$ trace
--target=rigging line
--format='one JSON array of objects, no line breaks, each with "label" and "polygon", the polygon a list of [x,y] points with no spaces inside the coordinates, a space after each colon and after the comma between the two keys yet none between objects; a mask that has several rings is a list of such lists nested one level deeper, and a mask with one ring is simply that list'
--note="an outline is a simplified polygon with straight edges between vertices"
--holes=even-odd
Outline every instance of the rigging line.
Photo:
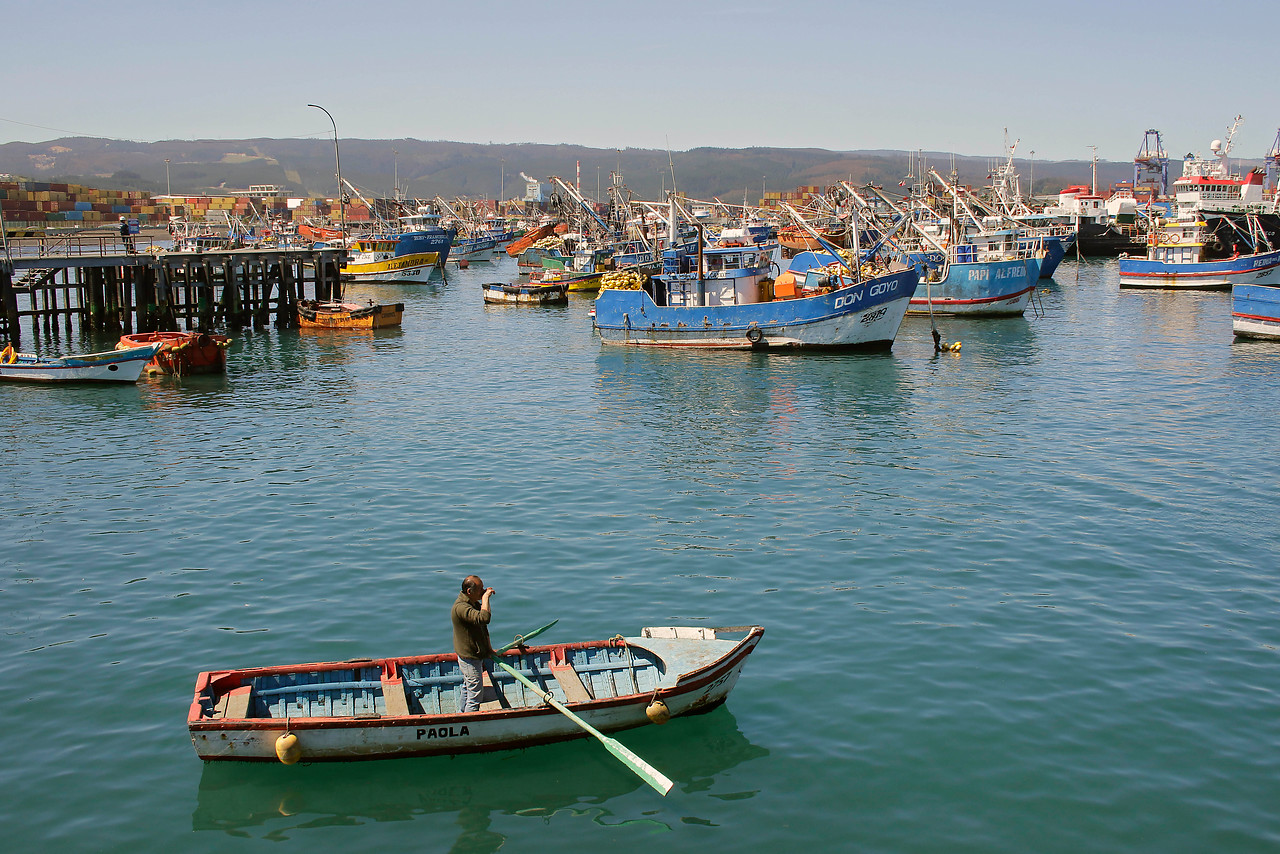
[{"label": "rigging line", "polygon": [[[200,137],[187,140],[181,140],[170,138],[154,138],[150,139],[136,138],[127,138],[47,126],[20,121],[0,116],[0,121],[26,127],[68,134],[73,136],[94,139],[102,139],[110,141],[152,144],[163,142],[194,142],[209,139],[204,137]],[[332,131],[281,136],[274,139],[290,139],[297,140],[327,137]]]},{"label": "rigging line", "polygon": [[69,134],[75,136],[99,139],[106,139],[111,141],[132,142],[146,142],[146,140],[128,139],[117,137],[100,135],[60,128],[46,126],[15,120],[0,116],[0,122],[4,122],[21,126]]}]

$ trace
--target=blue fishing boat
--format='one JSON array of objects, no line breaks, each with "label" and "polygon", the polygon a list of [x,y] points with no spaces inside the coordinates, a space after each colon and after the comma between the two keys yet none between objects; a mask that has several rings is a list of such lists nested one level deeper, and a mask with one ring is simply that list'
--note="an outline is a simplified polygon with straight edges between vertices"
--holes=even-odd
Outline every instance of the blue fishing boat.
[{"label": "blue fishing boat", "polygon": [[1280,284],[1280,251],[1270,247],[1262,230],[1252,215],[1247,216],[1242,227],[1226,217],[1201,217],[1194,215],[1167,222],[1157,219],[1149,232],[1146,257],[1120,256],[1119,263],[1121,287],[1136,287],[1174,289],[1227,290],[1236,285],[1252,285],[1263,286]]},{"label": "blue fishing boat", "polygon": [[495,260],[497,241],[493,236],[475,235],[467,237],[458,236],[454,240],[450,252],[449,261],[462,262],[491,261]]},{"label": "blue fishing boat", "polygon": [[[992,228],[1007,217],[978,218],[970,209],[968,197],[933,173],[934,177],[954,196],[952,215],[944,218],[916,195],[896,203],[876,187],[867,187],[885,206],[881,210],[861,197],[856,189],[844,184],[856,204],[863,209],[887,241],[902,251],[904,260],[919,269],[922,283],[911,300],[909,313],[979,316],[1002,316],[1023,314],[1040,275],[1040,258],[1044,252],[1041,238],[1028,236],[1022,228]],[[962,217],[968,217],[972,225],[962,226]],[[899,203],[910,205],[904,210]]]},{"label": "blue fishing boat", "polygon": [[487,218],[479,231],[479,236],[491,237],[495,240],[498,247],[505,247],[517,238],[517,233],[503,216]]},{"label": "blue fishing boat", "polygon": [[1006,155],[1004,163],[992,169],[992,182],[983,197],[968,196],[965,203],[975,205],[1001,220],[1021,228],[1025,241],[1040,241],[1039,278],[1047,279],[1052,277],[1061,261],[1075,250],[1078,233],[1070,218],[1063,215],[1052,215],[1034,211],[1027,202],[1021,191],[1020,177],[1013,162],[1018,140],[1009,145],[1006,133],[1005,146]]},{"label": "blue fishing boat", "polygon": [[752,349],[779,347],[841,347],[873,350],[890,348],[919,279],[916,269],[903,265],[864,277],[860,271],[831,272],[816,265],[798,275],[790,272],[769,283],[774,243],[756,246],[688,247],[664,252],[666,271],[638,289],[604,288],[595,303],[594,323],[603,343],[641,346]]},{"label": "blue fishing boat", "polygon": [[1237,337],[1270,340],[1280,340],[1280,285],[1246,284],[1233,284],[1232,289],[1232,324],[1233,332]]},{"label": "blue fishing boat", "polygon": [[937,252],[923,255],[924,280],[911,301],[909,312],[918,314],[935,313],[976,316],[1022,315],[1039,278],[1039,262],[1026,251],[995,257],[985,257],[974,244],[963,244],[950,247],[942,264],[933,267],[929,262],[938,258]]}]

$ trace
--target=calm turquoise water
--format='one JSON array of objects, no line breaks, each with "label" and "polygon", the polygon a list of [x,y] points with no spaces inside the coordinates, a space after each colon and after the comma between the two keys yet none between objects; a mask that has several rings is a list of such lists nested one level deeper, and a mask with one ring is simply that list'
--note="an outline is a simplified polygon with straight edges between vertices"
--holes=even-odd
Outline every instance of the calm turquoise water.
[{"label": "calm turquoise water", "polygon": [[[1280,847],[1280,537],[1275,526],[1280,345],[1231,342],[1228,294],[1119,292],[1114,262],[1066,263],[1040,295],[1043,317],[939,323],[962,353],[933,356],[927,320],[908,319],[892,355],[677,353],[601,349],[580,299],[561,309],[483,306],[478,284],[514,273],[509,262],[452,273],[449,284],[365,291],[407,305],[403,329],[369,334],[242,333],[224,378],[149,379],[132,388],[0,388],[4,515],[0,519],[4,827],[12,850],[154,851],[327,850],[585,851],[842,850],[898,852],[1273,851]],[[495,588],[495,636],[507,637],[559,617],[558,639],[598,638],[657,624],[764,624],[768,632],[726,705],[710,715],[623,734],[622,740],[677,782],[664,800],[587,741],[485,756],[300,767],[201,764],[184,730],[195,673],[201,669],[427,652],[449,647],[448,609],[462,576],[475,571]],[[60,340],[62,352],[98,342]]]}]

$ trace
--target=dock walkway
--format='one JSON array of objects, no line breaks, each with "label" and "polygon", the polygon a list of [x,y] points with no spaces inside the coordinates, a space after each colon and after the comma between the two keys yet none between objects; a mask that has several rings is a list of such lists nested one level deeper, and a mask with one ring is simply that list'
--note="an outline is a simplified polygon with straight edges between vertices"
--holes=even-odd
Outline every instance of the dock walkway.
[{"label": "dock walkway", "polygon": [[297,326],[297,303],[307,298],[308,284],[317,301],[340,296],[339,275],[346,252],[336,248],[256,248],[183,252],[163,250],[144,234],[127,239],[115,234],[81,234],[8,239],[9,259],[0,256],[0,341],[19,343],[23,318],[30,318],[33,329],[51,331],[62,320],[69,332],[74,317],[84,331],[123,333],[178,330],[181,323],[188,330],[210,331],[215,325],[223,328],[264,327],[272,322],[282,328]]}]

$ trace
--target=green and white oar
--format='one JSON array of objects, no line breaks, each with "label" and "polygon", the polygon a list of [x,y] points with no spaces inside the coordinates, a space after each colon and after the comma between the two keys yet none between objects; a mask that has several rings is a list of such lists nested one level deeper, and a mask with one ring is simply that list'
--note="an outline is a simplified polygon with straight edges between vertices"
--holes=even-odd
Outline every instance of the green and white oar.
[{"label": "green and white oar", "polygon": [[526,641],[548,630],[557,624],[559,620],[553,620],[552,622],[523,635],[519,635],[511,642],[494,651],[498,654],[502,654],[515,647],[524,645]]},{"label": "green and white oar", "polygon": [[[515,669],[499,659],[495,659],[495,663],[543,699],[544,701],[602,743],[606,749],[654,789],[665,796],[674,785],[672,781],[618,741],[605,735],[563,705],[552,696]],[[525,636],[526,639],[550,627],[553,623]],[[513,643],[499,652],[517,644]]]}]

